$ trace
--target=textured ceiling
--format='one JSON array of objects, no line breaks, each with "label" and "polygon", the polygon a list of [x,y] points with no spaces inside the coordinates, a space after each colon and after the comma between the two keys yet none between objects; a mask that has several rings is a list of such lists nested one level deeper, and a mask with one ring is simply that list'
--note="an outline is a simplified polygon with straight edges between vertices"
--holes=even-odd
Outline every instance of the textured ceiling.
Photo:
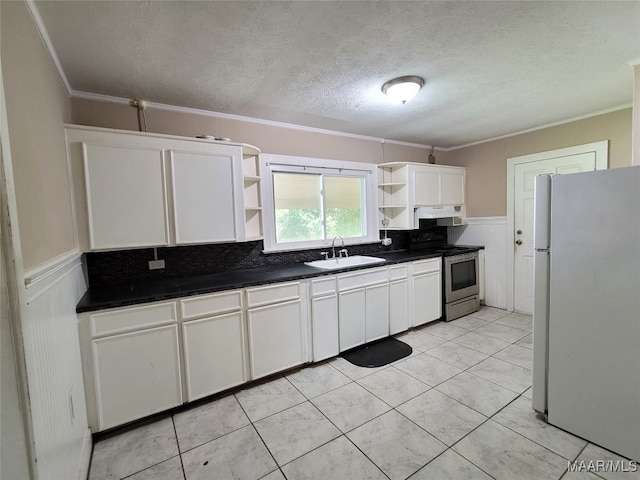
[{"label": "textured ceiling", "polygon": [[[303,2],[275,1],[125,1],[37,1],[37,7],[73,90],[156,102],[436,146],[445,148],[475,142],[630,104],[632,100],[633,70],[627,63],[640,55],[640,1],[467,1],[319,1]],[[403,75],[421,75],[427,82],[416,98],[404,105],[391,103],[379,90],[384,81]]]}]

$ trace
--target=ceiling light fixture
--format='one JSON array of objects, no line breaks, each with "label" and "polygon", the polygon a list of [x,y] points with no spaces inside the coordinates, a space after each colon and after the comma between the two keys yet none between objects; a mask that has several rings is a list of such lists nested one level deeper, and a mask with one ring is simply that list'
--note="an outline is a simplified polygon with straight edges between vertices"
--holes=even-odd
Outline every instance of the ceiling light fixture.
[{"label": "ceiling light fixture", "polygon": [[413,98],[424,85],[424,79],[417,76],[403,76],[387,81],[381,88],[382,92],[394,101],[404,103]]}]

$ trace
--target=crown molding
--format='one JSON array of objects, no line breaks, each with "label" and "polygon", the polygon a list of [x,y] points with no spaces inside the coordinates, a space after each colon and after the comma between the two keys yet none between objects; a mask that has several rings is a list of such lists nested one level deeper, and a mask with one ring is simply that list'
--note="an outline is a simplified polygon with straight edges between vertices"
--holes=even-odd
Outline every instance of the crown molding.
[{"label": "crown molding", "polygon": [[31,14],[37,29],[50,56],[55,66],[68,95],[71,96],[73,91],[66,75],[62,67],[58,56],[53,45],[47,30],[36,6],[33,0],[24,0]]},{"label": "crown molding", "polygon": [[626,109],[632,107],[631,103],[607,109],[557,122],[546,124],[541,126],[504,135],[488,139],[443,149],[445,152],[454,151],[460,149],[491,142],[541,130],[574,122]]},{"label": "crown molding", "polygon": [[[399,145],[425,149],[432,149],[432,145],[419,144],[388,139],[331,130],[257,118],[193,108],[172,105],[153,102],[147,102],[149,107],[170,111],[238,121],[271,126],[295,130],[357,139],[389,144]],[[70,95],[74,98],[108,102],[120,104],[129,105],[131,100],[126,98],[78,91],[72,91]],[[436,151],[445,149],[435,147]]]}]

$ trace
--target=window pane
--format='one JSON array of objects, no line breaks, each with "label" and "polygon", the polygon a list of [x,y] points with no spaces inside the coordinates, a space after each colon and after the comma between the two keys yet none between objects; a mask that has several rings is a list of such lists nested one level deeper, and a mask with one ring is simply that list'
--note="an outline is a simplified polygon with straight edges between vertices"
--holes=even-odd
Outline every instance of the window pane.
[{"label": "window pane", "polygon": [[363,195],[363,178],[325,176],[324,180],[325,198],[326,224],[327,237],[332,238],[337,235],[344,237],[358,237],[366,235],[363,229],[364,222],[363,217],[364,208]]},{"label": "window pane", "polygon": [[321,176],[312,174],[299,174],[275,172],[273,176],[276,232],[276,243],[282,243],[322,239],[321,200]]}]

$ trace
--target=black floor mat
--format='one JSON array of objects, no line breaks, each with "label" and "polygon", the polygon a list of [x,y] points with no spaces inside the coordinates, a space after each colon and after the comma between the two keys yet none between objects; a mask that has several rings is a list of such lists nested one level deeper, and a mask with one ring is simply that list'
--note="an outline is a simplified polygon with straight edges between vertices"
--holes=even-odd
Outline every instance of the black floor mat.
[{"label": "black floor mat", "polygon": [[371,368],[383,366],[408,356],[412,353],[412,347],[403,342],[391,337],[390,337],[350,350],[342,354],[341,357],[353,364],[358,366]]}]

